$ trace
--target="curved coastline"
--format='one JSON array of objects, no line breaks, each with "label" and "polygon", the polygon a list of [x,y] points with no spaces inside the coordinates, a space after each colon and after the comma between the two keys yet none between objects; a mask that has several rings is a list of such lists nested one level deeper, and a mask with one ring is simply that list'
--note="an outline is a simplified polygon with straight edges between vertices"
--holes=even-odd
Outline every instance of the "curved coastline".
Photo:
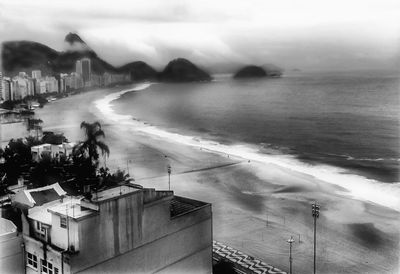
[{"label": "curved coastline", "polygon": [[103,98],[95,101],[96,108],[109,120],[116,123],[131,126],[130,129],[139,132],[158,138],[177,143],[221,154],[233,156],[245,160],[255,161],[261,163],[270,164],[296,172],[314,177],[319,180],[339,187],[346,190],[346,192],[340,191],[335,194],[344,195],[349,195],[353,198],[363,201],[369,201],[395,210],[400,212],[400,204],[398,198],[400,195],[400,182],[391,184],[380,182],[376,180],[366,178],[360,175],[351,174],[345,169],[324,164],[318,165],[313,165],[302,162],[291,155],[272,155],[261,153],[255,145],[247,144],[225,145],[213,141],[205,140],[200,137],[183,135],[150,125],[145,122],[139,121],[130,115],[119,114],[114,111],[112,102],[128,92],[144,90],[151,86],[153,83],[143,83],[132,89],[127,89],[107,95]]}]

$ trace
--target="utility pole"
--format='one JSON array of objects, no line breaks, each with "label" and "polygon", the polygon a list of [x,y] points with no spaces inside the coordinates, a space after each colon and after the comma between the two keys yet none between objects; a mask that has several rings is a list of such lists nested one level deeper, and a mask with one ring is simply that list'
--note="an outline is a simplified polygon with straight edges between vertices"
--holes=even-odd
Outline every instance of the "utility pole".
[{"label": "utility pole", "polygon": [[296,241],[292,238],[294,237],[292,235],[291,238],[286,241],[288,242],[290,247],[289,252],[289,263],[290,267],[289,274],[292,274],[292,259],[293,261],[292,256],[292,244]]},{"label": "utility pole", "polygon": [[312,273],[316,274],[316,221],[319,216],[320,206],[315,201],[312,205],[312,214],[314,221],[314,268],[314,272]]},{"label": "utility pole", "polygon": [[168,171],[168,188],[170,191],[170,179],[171,171],[171,167],[169,164],[167,169]]},{"label": "utility pole", "polygon": [[130,175],[129,166],[129,159],[127,159],[126,162],[128,175]]}]

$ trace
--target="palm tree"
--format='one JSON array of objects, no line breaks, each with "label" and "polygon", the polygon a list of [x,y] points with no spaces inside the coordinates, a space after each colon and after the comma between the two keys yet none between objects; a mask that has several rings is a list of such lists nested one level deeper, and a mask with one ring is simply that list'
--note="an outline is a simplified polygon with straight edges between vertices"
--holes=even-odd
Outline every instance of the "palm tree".
[{"label": "palm tree", "polygon": [[109,156],[110,151],[109,148],[101,139],[106,137],[103,131],[99,122],[89,123],[83,121],[80,126],[80,128],[85,130],[86,140],[77,144],[74,148],[74,154],[78,154],[87,156],[90,160],[93,165],[96,166],[98,165],[99,153],[99,149],[102,155]]}]

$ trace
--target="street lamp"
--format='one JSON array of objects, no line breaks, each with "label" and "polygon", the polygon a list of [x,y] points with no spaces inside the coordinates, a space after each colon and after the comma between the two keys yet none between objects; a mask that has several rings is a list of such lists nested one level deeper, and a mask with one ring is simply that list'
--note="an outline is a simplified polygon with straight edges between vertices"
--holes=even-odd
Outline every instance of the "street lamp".
[{"label": "street lamp", "polygon": [[171,167],[169,164],[167,169],[168,171],[168,181],[169,191],[170,189],[170,179],[171,171]]},{"label": "street lamp", "polygon": [[288,242],[290,246],[289,253],[289,259],[290,269],[289,274],[292,274],[292,259],[293,261],[292,256],[292,244],[296,241],[292,238],[294,237],[292,235],[291,238],[286,241]]},{"label": "street lamp", "polygon": [[312,214],[314,221],[314,274],[316,273],[316,219],[319,217],[320,205],[316,204],[316,202],[315,201],[312,205]]}]

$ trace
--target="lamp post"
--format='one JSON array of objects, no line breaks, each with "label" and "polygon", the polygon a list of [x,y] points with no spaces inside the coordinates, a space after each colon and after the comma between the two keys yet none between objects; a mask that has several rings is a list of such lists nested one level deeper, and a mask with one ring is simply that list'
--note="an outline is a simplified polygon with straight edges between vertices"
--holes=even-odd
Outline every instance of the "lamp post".
[{"label": "lamp post", "polygon": [[292,259],[293,261],[292,256],[292,244],[296,241],[292,238],[294,237],[292,235],[291,238],[286,241],[289,243],[289,263],[290,267],[289,274],[292,274]]},{"label": "lamp post", "polygon": [[314,274],[316,273],[316,221],[319,216],[320,206],[315,201],[312,205],[312,214],[314,221],[314,269]]},{"label": "lamp post", "polygon": [[171,171],[171,167],[169,164],[167,169],[168,171],[168,188],[170,191],[170,179]]}]

